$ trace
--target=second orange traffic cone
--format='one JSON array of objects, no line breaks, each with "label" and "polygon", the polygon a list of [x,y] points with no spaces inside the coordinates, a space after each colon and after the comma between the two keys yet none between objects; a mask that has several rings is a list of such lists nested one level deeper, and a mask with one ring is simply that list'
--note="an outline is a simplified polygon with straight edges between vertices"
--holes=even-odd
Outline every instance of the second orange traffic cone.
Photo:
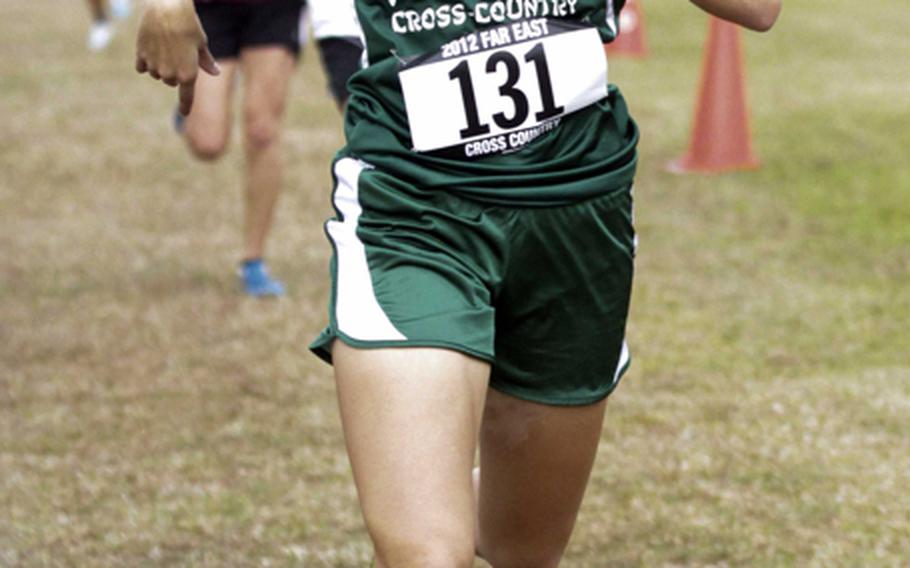
[{"label": "second orange traffic cone", "polygon": [[745,93],[745,75],[738,27],[734,24],[712,17],[703,62],[701,85],[689,147],[685,154],[668,165],[669,170],[676,173],[691,172],[715,172],[757,168],[760,164],[752,150],[748,108]]}]

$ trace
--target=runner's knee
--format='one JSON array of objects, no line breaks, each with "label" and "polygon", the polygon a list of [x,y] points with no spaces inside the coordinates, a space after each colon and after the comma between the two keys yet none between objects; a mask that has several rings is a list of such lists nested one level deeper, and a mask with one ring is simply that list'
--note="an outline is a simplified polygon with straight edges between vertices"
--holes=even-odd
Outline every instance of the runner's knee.
[{"label": "runner's knee", "polygon": [[488,547],[489,551],[483,550],[484,559],[496,568],[555,568],[559,566],[563,551],[562,547],[554,547],[536,546],[530,542],[521,542],[513,545],[496,543]]},{"label": "runner's knee", "polygon": [[365,520],[381,566],[425,568],[468,568],[473,565],[475,549],[472,523],[465,524],[459,519],[449,517],[433,518],[432,514],[425,518],[417,519],[413,518],[391,519],[386,512],[379,518],[365,511]]},{"label": "runner's knee", "polygon": [[248,147],[255,149],[263,149],[269,147],[278,140],[280,132],[280,113],[270,113],[259,111],[248,111],[245,114],[245,136]]},{"label": "runner's knee", "polygon": [[221,157],[225,152],[227,148],[227,137],[210,129],[206,130],[200,130],[188,128],[186,134],[187,143],[191,151],[196,158],[206,161],[213,161]]},{"label": "runner's knee", "polygon": [[377,558],[381,566],[395,567],[432,568],[470,568],[473,564],[475,555],[473,542],[472,538],[421,537],[417,535],[409,535],[404,538],[374,538]]}]

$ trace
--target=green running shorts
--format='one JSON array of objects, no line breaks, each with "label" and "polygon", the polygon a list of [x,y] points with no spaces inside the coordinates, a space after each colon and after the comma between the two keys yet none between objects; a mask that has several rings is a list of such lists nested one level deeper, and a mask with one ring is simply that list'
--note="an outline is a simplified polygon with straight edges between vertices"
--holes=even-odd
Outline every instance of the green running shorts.
[{"label": "green running shorts", "polygon": [[334,162],[336,217],[326,222],[326,232],[333,246],[330,323],[310,347],[318,356],[331,363],[331,346],[336,338],[356,348],[429,347],[452,349],[491,362],[490,387],[519,398],[552,405],[582,405],[596,402],[611,394],[630,361],[624,337],[631,293],[636,239],[632,221],[632,187],[558,207],[509,207],[476,201],[442,191],[425,191],[354,158],[341,156]]}]

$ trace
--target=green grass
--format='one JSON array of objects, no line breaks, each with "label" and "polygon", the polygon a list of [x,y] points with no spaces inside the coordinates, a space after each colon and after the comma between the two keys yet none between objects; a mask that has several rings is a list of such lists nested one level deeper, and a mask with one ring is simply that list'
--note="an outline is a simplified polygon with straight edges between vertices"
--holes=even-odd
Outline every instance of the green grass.
[{"label": "green grass", "polygon": [[[340,125],[313,53],[307,51],[295,80],[287,131],[288,178],[271,244],[272,269],[290,285],[291,296],[278,302],[255,302],[238,296],[233,272],[239,245],[241,159],[237,144],[226,160],[208,167],[192,160],[169,128],[175,93],[132,72],[132,21],[123,27],[110,51],[92,56],[83,49],[88,17],[82,4],[42,0],[6,0],[0,8],[0,421],[0,566],[364,566],[370,556],[343,447],[330,370],[304,348],[324,322],[329,249],[320,224],[330,214],[328,161],[341,142]],[[663,166],[686,148],[707,20],[685,2],[645,1],[649,58],[611,61],[611,76],[623,89],[642,128],[641,167],[636,189],[636,217],[641,240],[630,330],[634,366],[611,402],[597,464],[565,563],[568,567],[681,566],[902,566],[910,556],[910,357],[910,171],[907,167],[910,76],[905,6],[880,0],[862,5],[836,0],[818,6],[788,1],[778,26],[768,35],[744,34],[753,136],[761,170],[712,176],[668,174]]]}]

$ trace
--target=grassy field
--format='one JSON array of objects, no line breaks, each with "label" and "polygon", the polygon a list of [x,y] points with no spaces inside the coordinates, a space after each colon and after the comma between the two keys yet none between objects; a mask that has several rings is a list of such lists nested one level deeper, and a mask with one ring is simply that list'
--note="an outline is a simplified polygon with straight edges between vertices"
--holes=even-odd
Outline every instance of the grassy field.
[{"label": "grassy field", "polygon": [[[328,162],[341,141],[340,125],[313,52],[306,54],[295,80],[287,137],[289,176],[271,243],[271,264],[292,292],[276,303],[247,300],[237,293],[234,271],[239,245],[241,159],[238,145],[216,166],[191,160],[169,125],[174,93],[131,71],[134,21],[124,25],[110,50],[93,56],[83,48],[88,16],[81,2],[3,0],[0,10],[0,566],[365,566],[370,556],[342,443],[330,370],[304,348],[324,322],[329,249],[320,224],[330,212]],[[788,3],[778,27],[768,35],[744,35],[754,141],[764,166],[757,171],[716,176],[667,174],[663,165],[684,151],[690,126],[707,20],[683,1],[645,1],[650,58],[614,61],[610,72],[626,93],[643,131],[636,211],[641,243],[630,333],[635,362],[609,409],[600,453],[565,567],[698,566],[907,566],[910,559],[910,107],[910,17],[901,1]]]}]

